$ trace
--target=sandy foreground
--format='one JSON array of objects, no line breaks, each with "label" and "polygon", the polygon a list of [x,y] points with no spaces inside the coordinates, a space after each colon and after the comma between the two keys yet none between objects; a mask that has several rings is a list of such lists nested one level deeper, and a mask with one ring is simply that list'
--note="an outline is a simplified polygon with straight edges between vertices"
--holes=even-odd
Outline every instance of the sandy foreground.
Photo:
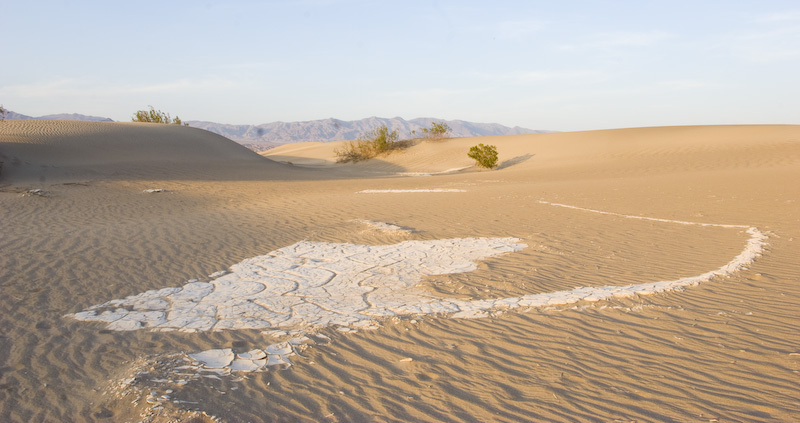
[{"label": "sandy foreground", "polygon": [[[800,417],[800,126],[726,126],[650,128],[427,141],[369,162],[334,164],[334,144],[293,144],[271,150],[263,157],[217,135],[194,128],[147,124],[50,121],[0,121],[0,422],[223,421],[227,422],[564,421],[788,422]],[[502,165],[492,172],[475,169],[466,151],[478,143],[497,145]],[[367,308],[358,308],[352,285],[312,281],[342,281],[349,270],[379,286],[363,290]],[[291,284],[284,294],[258,294],[268,279]],[[192,307],[178,307],[177,295],[213,287],[213,294],[185,299]],[[388,279],[401,287],[380,298],[374,296]],[[467,315],[435,308],[486,306]],[[690,281],[669,289],[641,288],[669,281]],[[320,256],[293,255],[288,248],[323,251]],[[373,318],[352,324],[335,324],[370,312]],[[239,263],[273,253],[244,271]],[[239,296],[235,307],[222,307],[230,292]],[[484,248],[489,239],[503,244],[491,254]],[[205,327],[187,316],[211,316]],[[270,354],[286,362],[259,365]],[[245,284],[254,290],[246,295],[235,294]],[[419,252],[428,262],[408,261]],[[633,293],[613,290],[634,285]]]}]

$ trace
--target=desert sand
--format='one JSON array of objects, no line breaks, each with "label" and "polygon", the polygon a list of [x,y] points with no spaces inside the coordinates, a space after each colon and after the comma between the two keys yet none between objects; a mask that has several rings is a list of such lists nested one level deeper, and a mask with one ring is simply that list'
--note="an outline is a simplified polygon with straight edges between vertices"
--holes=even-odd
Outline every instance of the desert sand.
[{"label": "desert sand", "polygon": [[[29,120],[0,123],[0,422],[223,421],[227,422],[566,421],[786,422],[800,420],[800,147],[800,125],[662,127],[424,141],[402,151],[357,164],[335,164],[335,143],[286,144],[260,155],[218,135],[186,126]],[[465,153],[477,143],[497,145],[501,165],[494,171],[477,169]]]}]

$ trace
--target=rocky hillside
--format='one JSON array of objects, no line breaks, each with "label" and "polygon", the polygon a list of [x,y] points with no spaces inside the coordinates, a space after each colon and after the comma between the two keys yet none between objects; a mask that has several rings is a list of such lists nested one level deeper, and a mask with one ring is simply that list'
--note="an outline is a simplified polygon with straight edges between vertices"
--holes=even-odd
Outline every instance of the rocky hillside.
[{"label": "rocky hillside", "polygon": [[512,128],[493,123],[477,123],[458,120],[449,121],[432,118],[420,118],[408,120],[399,117],[391,118],[370,117],[365,119],[353,121],[345,121],[332,118],[321,120],[298,122],[276,122],[257,125],[239,125],[225,124],[203,121],[188,121],[191,126],[217,133],[259,151],[266,150],[275,146],[295,142],[307,142],[311,141],[324,142],[356,139],[360,135],[384,125],[391,131],[397,130],[401,138],[408,138],[411,131],[430,127],[431,122],[446,122],[452,130],[451,135],[456,137],[525,134],[532,133],[549,132],[518,127]]}]

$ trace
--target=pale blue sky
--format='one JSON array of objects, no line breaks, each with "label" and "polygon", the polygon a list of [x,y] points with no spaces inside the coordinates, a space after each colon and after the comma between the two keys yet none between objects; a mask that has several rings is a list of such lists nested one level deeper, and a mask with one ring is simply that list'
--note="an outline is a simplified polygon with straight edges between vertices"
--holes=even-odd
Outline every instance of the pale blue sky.
[{"label": "pale blue sky", "polygon": [[800,123],[800,3],[796,1],[643,1],[381,1],[355,0],[122,2],[118,1],[8,1],[0,7],[0,25],[3,41],[0,50],[0,105],[28,116],[73,112],[129,120],[134,111],[151,105],[187,120],[208,120],[226,123],[258,123],[334,118],[353,120],[371,116],[458,119],[561,131],[642,126],[701,124]]}]

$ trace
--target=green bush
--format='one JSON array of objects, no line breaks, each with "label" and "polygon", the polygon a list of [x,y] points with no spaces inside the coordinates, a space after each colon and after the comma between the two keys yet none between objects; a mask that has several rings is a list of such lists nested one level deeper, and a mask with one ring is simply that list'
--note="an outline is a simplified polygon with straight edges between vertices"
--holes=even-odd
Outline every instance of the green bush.
[{"label": "green bush", "polygon": [[360,140],[365,141],[372,146],[375,155],[377,155],[390,150],[393,149],[393,145],[399,138],[397,130],[389,132],[387,126],[384,125],[374,130],[367,132],[360,137]]},{"label": "green bush", "polygon": [[471,147],[467,156],[475,160],[477,165],[489,169],[495,169],[498,165],[498,155],[496,147],[492,145],[485,145],[481,143],[476,146]]},{"label": "green bush", "polygon": [[[451,129],[446,123],[447,122],[441,121],[443,122],[432,122],[430,128],[421,128],[420,138],[431,139],[438,139],[449,138]],[[417,137],[417,130],[412,130],[410,134],[411,137]]]},{"label": "green bush", "polygon": [[188,127],[188,123],[183,123],[179,117],[171,118],[169,114],[153,108],[153,106],[148,106],[150,111],[144,110],[140,110],[135,113],[132,119],[133,122],[138,122],[155,123],[184,125]]},{"label": "green bush", "polygon": [[374,130],[363,133],[357,140],[349,141],[341,148],[334,151],[337,157],[337,162],[341,163],[350,162],[356,162],[370,159],[384,153],[400,148],[405,147],[407,143],[398,141],[399,136],[397,130],[389,132],[388,127],[384,125]]}]

